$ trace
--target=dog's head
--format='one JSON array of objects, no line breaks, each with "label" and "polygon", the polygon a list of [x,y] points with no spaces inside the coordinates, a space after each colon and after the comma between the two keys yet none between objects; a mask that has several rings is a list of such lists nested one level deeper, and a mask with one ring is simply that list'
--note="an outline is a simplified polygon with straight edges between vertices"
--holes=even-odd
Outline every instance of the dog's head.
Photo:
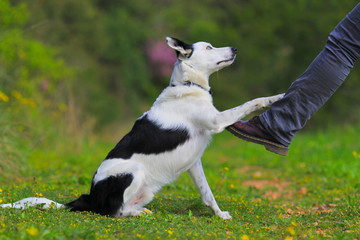
[{"label": "dog's head", "polygon": [[236,56],[237,49],[233,47],[214,48],[210,43],[204,42],[199,42],[192,44],[188,44],[175,38],[167,37],[167,44],[176,51],[178,60],[175,66],[171,79],[171,85],[179,85],[188,82],[196,83],[208,91],[210,88],[208,81],[209,77],[212,73],[232,64]]},{"label": "dog's head", "polygon": [[188,44],[175,38],[167,37],[167,44],[176,51],[178,60],[182,61],[191,67],[196,71],[198,71],[210,76],[210,74],[232,64],[236,56],[237,49],[233,47],[227,47],[217,48],[213,47],[210,43],[204,42],[199,42],[192,44]]}]

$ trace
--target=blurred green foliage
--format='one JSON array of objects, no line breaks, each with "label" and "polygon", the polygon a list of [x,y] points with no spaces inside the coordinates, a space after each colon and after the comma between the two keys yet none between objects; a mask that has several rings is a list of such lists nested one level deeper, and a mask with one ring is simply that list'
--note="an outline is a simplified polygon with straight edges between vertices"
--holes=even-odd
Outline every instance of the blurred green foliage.
[{"label": "blurred green foliage", "polygon": [[[150,62],[146,52],[149,42],[164,41],[166,36],[173,36],[190,43],[198,41],[209,41],[215,46],[234,46],[238,48],[238,56],[233,66],[214,74],[211,79],[215,105],[220,109],[230,108],[255,97],[269,95],[285,91],[296,78],[303,72],[324,46],[328,35],[340,20],[356,5],[357,1],[324,0],[264,1],[238,0],[222,0],[181,1],[161,0],[152,1],[142,0],[64,0],[60,1],[50,0],[0,0],[0,90],[9,95],[14,89],[27,98],[47,100],[59,104],[64,104],[73,111],[71,119],[77,118],[81,122],[93,119],[99,128],[115,122],[132,120],[149,107],[156,97],[169,82],[169,76],[162,76],[152,70],[156,67]],[[359,121],[360,115],[358,108],[360,84],[360,72],[355,70],[338,92],[310,122],[314,125],[319,123],[323,126],[345,118],[350,122]]]},{"label": "blurred green foliage", "polygon": [[56,51],[52,48],[44,46],[42,43],[29,37],[26,33],[25,23],[29,16],[29,13],[23,3],[13,8],[7,1],[2,0],[0,3],[0,21],[1,25],[0,40],[0,76],[1,90],[8,94],[13,91],[17,91],[28,97],[39,99],[52,95],[56,95],[56,85],[65,85],[72,73],[71,68],[66,67],[63,60],[55,57]]}]

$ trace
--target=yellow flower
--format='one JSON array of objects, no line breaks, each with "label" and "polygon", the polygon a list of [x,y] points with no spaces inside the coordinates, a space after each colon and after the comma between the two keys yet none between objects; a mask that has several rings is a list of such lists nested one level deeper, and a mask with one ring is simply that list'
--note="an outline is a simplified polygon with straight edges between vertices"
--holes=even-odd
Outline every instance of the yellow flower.
[{"label": "yellow flower", "polygon": [[1,91],[0,92],[0,100],[5,101],[3,102],[8,102],[9,101],[9,97]]},{"label": "yellow flower", "polygon": [[23,98],[18,100],[24,105],[27,105],[33,108],[35,107],[35,102],[32,100],[28,98]]},{"label": "yellow flower", "polygon": [[293,237],[287,236],[286,236],[284,240],[293,240]]},{"label": "yellow flower", "polygon": [[17,99],[22,99],[22,97],[21,93],[20,93],[17,91],[14,90],[10,93]]},{"label": "yellow flower", "polygon": [[0,203],[4,202],[3,201],[0,197]]},{"label": "yellow flower", "polygon": [[295,235],[295,231],[293,227],[289,227],[287,230],[291,235]]},{"label": "yellow flower", "polygon": [[18,100],[21,104],[30,106],[30,107],[34,108],[36,106],[35,101],[32,101],[34,100],[28,98],[24,98],[20,92],[13,90],[11,93],[13,97]]},{"label": "yellow flower", "polygon": [[250,239],[248,235],[243,235],[241,238],[241,240],[249,240]]},{"label": "yellow flower", "polygon": [[0,187],[0,193],[4,192],[3,191]]},{"label": "yellow flower", "polygon": [[41,193],[35,193],[37,197],[42,197],[44,195]]},{"label": "yellow flower", "polygon": [[360,153],[359,155],[355,150],[351,152],[353,153],[352,154],[355,158],[360,157]]},{"label": "yellow flower", "polygon": [[29,227],[31,228],[26,229],[27,234],[31,236],[35,237],[39,235],[39,231],[38,229],[34,227]]}]

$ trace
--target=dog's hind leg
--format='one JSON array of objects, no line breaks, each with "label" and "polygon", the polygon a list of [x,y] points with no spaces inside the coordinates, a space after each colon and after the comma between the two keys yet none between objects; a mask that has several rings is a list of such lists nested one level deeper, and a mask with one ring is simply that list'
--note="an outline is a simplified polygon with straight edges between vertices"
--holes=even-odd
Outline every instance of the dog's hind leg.
[{"label": "dog's hind leg", "polygon": [[219,207],[207,182],[202,166],[201,160],[199,159],[188,171],[188,173],[194,183],[199,191],[202,199],[203,203],[212,210],[215,214],[216,215],[224,219],[228,219],[232,218],[230,214],[229,213],[225,211],[221,211]]},{"label": "dog's hind leg", "polygon": [[142,207],[153,199],[154,195],[145,185],[145,177],[143,167],[140,163],[133,172],[134,179],[130,186],[125,190],[124,195],[124,204],[119,215],[122,216],[139,216],[143,213],[150,213],[152,212]]}]

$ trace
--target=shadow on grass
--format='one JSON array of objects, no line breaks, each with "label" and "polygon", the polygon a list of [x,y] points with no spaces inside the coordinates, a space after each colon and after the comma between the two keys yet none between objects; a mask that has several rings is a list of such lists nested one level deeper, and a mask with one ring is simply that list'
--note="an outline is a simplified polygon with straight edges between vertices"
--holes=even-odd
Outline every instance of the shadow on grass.
[{"label": "shadow on grass", "polygon": [[200,197],[193,197],[185,198],[181,196],[166,195],[168,196],[155,197],[153,201],[149,204],[147,206],[149,209],[166,214],[174,214],[178,215],[185,216],[189,215],[199,217],[212,217],[213,215],[210,209],[205,206],[202,202]]}]

